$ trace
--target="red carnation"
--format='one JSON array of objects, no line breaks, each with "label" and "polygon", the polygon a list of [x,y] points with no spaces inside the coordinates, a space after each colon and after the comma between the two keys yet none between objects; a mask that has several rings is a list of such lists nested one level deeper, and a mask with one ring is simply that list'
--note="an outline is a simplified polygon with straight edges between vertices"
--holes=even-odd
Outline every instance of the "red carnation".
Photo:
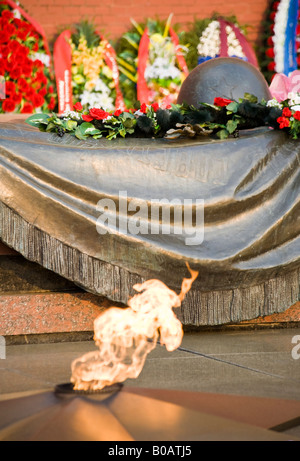
[{"label": "red carnation", "polygon": [[8,49],[12,52],[16,52],[18,50],[22,47],[18,41],[16,40],[11,40],[8,45]]},{"label": "red carnation", "polygon": [[32,98],[32,102],[35,108],[40,107],[44,104],[45,100],[44,99],[41,95],[37,94],[34,94]]},{"label": "red carnation", "polygon": [[282,115],[285,117],[291,117],[292,113],[290,109],[287,107],[285,107],[282,112]]},{"label": "red carnation", "polygon": [[155,103],[151,104],[152,109],[153,107],[154,112],[157,112],[158,111],[160,107],[158,103],[157,102],[153,102]]},{"label": "red carnation", "polygon": [[266,56],[270,58],[274,58],[275,56],[274,48],[268,48],[266,51]]},{"label": "red carnation", "polygon": [[300,111],[296,111],[293,116],[295,120],[296,120],[300,121]]},{"label": "red carnation", "polygon": [[16,106],[13,100],[8,98],[3,101],[2,108],[4,112],[12,112],[14,111]]},{"label": "red carnation", "polygon": [[121,109],[117,109],[114,113],[113,115],[116,117],[117,117],[122,114],[123,111]]},{"label": "red carnation", "polygon": [[225,98],[218,97],[217,96],[214,100],[214,105],[220,107],[225,107],[231,103],[233,101]]},{"label": "red carnation", "polygon": [[50,110],[54,110],[54,109],[56,105],[56,101],[54,97],[52,97],[51,96],[50,101],[48,105],[48,109]]},{"label": "red carnation", "polygon": [[141,112],[145,114],[147,113],[147,105],[144,103],[142,103],[140,109]]},{"label": "red carnation", "polygon": [[34,109],[32,105],[29,103],[25,103],[20,112],[20,113],[24,114],[22,113],[33,113],[33,109]]},{"label": "red carnation", "polygon": [[16,86],[14,82],[10,81],[6,81],[5,84],[5,88],[7,96],[8,95],[14,94],[16,89]]},{"label": "red carnation", "polygon": [[101,109],[95,108],[93,108],[89,110],[89,115],[94,119],[99,120],[103,120],[107,119],[108,115],[109,116],[111,115],[107,112]]},{"label": "red carnation", "polygon": [[11,11],[7,10],[3,10],[2,13],[2,18],[6,19],[7,20],[13,19],[14,17],[13,13]]},{"label": "red carnation", "polygon": [[29,88],[29,86],[27,82],[24,78],[19,78],[17,82],[19,90],[23,91],[21,92],[26,92]]},{"label": "red carnation", "polygon": [[22,70],[22,74],[26,77],[31,77],[32,75],[32,69],[31,65],[30,65],[26,64],[28,65],[23,66]]},{"label": "red carnation", "polygon": [[280,117],[276,119],[279,124],[279,128],[281,129],[285,129],[283,128],[289,127],[290,122],[288,118],[284,117]]},{"label": "red carnation", "polygon": [[78,102],[74,104],[74,110],[79,112],[83,110],[82,104],[79,102]]},{"label": "red carnation", "polygon": [[18,79],[22,74],[22,68],[19,66],[17,66],[13,68],[10,72],[10,77],[14,80]]},{"label": "red carnation", "polygon": [[5,31],[0,31],[0,43],[6,43],[8,42],[10,38],[9,34]]},{"label": "red carnation", "polygon": [[47,92],[47,90],[44,86],[43,89],[42,87],[38,93],[39,94],[43,97],[46,96]]},{"label": "red carnation", "polygon": [[93,117],[87,114],[83,114],[82,117],[83,120],[87,122],[91,122],[93,119]]},{"label": "red carnation", "polygon": [[29,86],[28,87],[28,88],[25,93],[26,93],[26,97],[29,101],[30,100],[37,94],[33,88]]},{"label": "red carnation", "polygon": [[269,71],[273,72],[275,69],[275,62],[273,61],[269,63],[267,67]]},{"label": "red carnation", "polygon": [[0,74],[2,77],[5,73],[5,63],[4,59],[0,58]]},{"label": "red carnation", "polygon": [[20,93],[15,93],[15,94],[11,96],[13,101],[16,103],[14,104],[20,104],[22,100],[22,94]]}]

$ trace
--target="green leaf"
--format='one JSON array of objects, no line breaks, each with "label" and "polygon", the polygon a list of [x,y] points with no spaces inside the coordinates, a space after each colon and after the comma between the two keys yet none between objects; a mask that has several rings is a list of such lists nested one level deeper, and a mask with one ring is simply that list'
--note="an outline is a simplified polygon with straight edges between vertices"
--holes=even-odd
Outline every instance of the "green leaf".
[{"label": "green leaf", "polygon": [[32,126],[38,127],[41,124],[48,124],[48,119],[51,117],[47,114],[43,113],[38,113],[40,114],[34,114],[30,116],[26,119],[26,123]]},{"label": "green leaf", "polygon": [[249,93],[245,93],[244,95],[244,99],[245,99],[252,103],[256,103],[258,102],[258,98],[254,95]]},{"label": "green leaf", "polygon": [[223,140],[228,138],[229,137],[229,133],[226,129],[222,129],[224,130],[219,130],[221,131],[217,132],[217,137],[218,135],[219,139]]},{"label": "green leaf", "polygon": [[96,135],[101,134],[101,131],[95,128],[95,127],[92,123],[88,122],[84,122],[79,127],[82,134],[83,135],[89,135],[93,136]]},{"label": "green leaf", "polygon": [[119,131],[120,137],[121,135],[124,139],[126,135],[126,129],[122,129],[120,130]]},{"label": "green leaf", "polygon": [[81,130],[80,127],[81,126],[77,127],[75,131],[75,135],[78,139],[82,140],[86,140],[88,137],[88,135],[84,135]]},{"label": "green leaf", "polygon": [[73,120],[67,120],[64,125],[66,129],[66,130],[70,131],[74,131],[75,130],[77,126],[77,122]]},{"label": "green leaf", "polygon": [[226,127],[227,131],[231,134],[237,129],[238,123],[236,120],[229,120],[226,125]]},{"label": "green leaf", "polygon": [[236,102],[231,102],[230,104],[226,106],[227,111],[229,111],[233,113],[237,113],[238,109],[238,103]]},{"label": "green leaf", "polygon": [[55,123],[51,122],[47,125],[46,130],[48,132],[54,131],[56,130],[56,126]]}]

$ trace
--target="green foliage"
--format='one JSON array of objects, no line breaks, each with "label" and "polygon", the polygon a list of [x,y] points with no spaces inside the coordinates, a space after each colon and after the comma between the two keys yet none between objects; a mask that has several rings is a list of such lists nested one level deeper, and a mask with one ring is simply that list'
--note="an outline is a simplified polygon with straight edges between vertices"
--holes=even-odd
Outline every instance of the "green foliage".
[{"label": "green foliage", "polygon": [[104,137],[110,140],[120,137],[149,137],[153,138],[164,137],[171,139],[182,137],[210,136],[222,140],[232,137],[238,137],[239,130],[248,129],[264,126],[280,129],[286,132],[294,139],[298,139],[300,135],[300,111],[295,111],[289,107],[289,100],[284,101],[280,107],[268,107],[264,101],[258,102],[256,97],[250,94],[245,94],[245,98],[238,101],[232,101],[224,107],[215,106],[210,104],[200,103],[198,108],[186,104],[174,105],[169,109],[160,109],[157,104],[145,105],[131,111],[117,112],[113,114],[100,110],[95,114],[95,109],[90,111],[82,110],[78,113],[71,112],[68,116],[61,117],[55,114],[50,115],[44,114],[35,114],[29,117],[26,122],[42,131],[54,132],[61,136],[68,133],[83,141],[90,137],[96,139]]},{"label": "green foliage", "polygon": [[96,34],[96,28],[94,24],[90,21],[88,20],[84,20],[79,23],[80,24],[75,25],[75,30],[73,34],[71,36],[72,41],[78,48],[80,38],[82,37],[86,39],[88,48],[92,48],[98,46],[100,39],[99,40],[99,35]]}]

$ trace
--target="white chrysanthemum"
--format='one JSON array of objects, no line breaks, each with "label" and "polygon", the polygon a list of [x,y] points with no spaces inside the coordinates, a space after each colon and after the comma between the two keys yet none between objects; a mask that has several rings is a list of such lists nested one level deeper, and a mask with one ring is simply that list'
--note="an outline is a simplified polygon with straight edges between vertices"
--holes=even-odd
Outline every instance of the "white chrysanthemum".
[{"label": "white chrysanthemum", "polygon": [[50,58],[48,54],[40,52],[36,52],[34,53],[30,53],[29,57],[32,61],[36,60],[40,60],[46,67],[49,67],[50,65]]},{"label": "white chrysanthemum", "polygon": [[92,92],[87,90],[86,88],[80,96],[80,101],[82,105],[86,105],[89,107],[97,108],[101,108],[106,111],[110,111],[114,110],[114,99],[110,96],[111,92],[110,88],[109,88],[100,78],[93,82],[94,87]]},{"label": "white chrysanthemum", "polygon": [[278,102],[274,97],[273,99],[269,100],[266,105],[268,106],[266,107],[276,107],[280,109],[282,109],[282,104]]},{"label": "white chrysanthemum", "polygon": [[288,20],[288,11],[290,3],[290,0],[281,0],[276,13],[274,21],[274,34],[273,38],[275,58],[275,69],[277,73],[283,73],[284,69],[284,55],[285,33],[286,29]]},{"label": "white chrysanthemum", "polygon": [[[201,35],[198,47],[197,48],[199,56],[211,57],[215,57],[220,54],[220,49],[221,45],[220,38],[220,22],[215,20],[210,23]],[[228,53],[229,56],[237,56],[235,57],[245,58],[245,56],[241,46],[231,26],[227,25],[226,28],[227,37]]]},{"label": "white chrysanthemum", "polygon": [[72,119],[79,120],[81,119],[81,115],[78,112],[67,110],[60,116],[62,116],[64,120]]},{"label": "white chrysanthemum", "polygon": [[89,92],[85,90],[80,96],[80,101],[82,105],[87,105],[88,107],[99,108],[104,109],[102,110],[109,111],[114,110],[114,103],[113,98],[112,98],[108,95],[104,93]]},{"label": "white chrysanthemum", "polygon": [[173,64],[171,64],[167,58],[162,58],[160,57],[155,59],[152,65],[147,66],[145,71],[145,75],[144,75],[146,80],[154,79],[158,78],[165,79],[171,78],[172,79],[180,78],[181,74],[180,70]]}]

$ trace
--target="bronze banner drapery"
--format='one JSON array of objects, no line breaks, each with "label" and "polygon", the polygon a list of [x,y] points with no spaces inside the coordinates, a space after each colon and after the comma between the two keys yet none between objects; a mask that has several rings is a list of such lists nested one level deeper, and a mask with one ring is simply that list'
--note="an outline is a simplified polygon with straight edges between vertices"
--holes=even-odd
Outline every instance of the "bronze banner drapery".
[{"label": "bronze banner drapery", "polygon": [[[186,262],[200,273],[191,290],[190,302],[199,303],[197,318],[189,317],[188,323],[217,323],[242,319],[286,309],[299,298],[300,230],[300,142],[287,139],[286,134],[265,128],[242,133],[240,138],[223,141],[207,139],[201,140],[129,139],[81,141],[67,134],[61,138],[52,133],[42,133],[22,123],[2,123],[0,133],[1,217],[0,238],[25,256],[74,281],[89,291],[103,294],[115,300],[126,302],[131,288],[123,285],[154,277],[162,280],[174,289],[179,289],[183,277],[187,276]],[[107,200],[115,204],[116,220],[105,235],[98,234],[101,211],[98,204],[99,200]],[[221,313],[214,320],[211,314],[204,314],[196,292],[209,296],[213,293],[227,299],[219,308]],[[195,226],[203,226],[197,219],[196,200],[204,201],[204,237],[198,244],[186,244]],[[155,223],[158,227],[162,224],[164,209],[170,212],[170,233],[151,233],[151,203],[158,213]],[[193,215],[193,222],[184,226],[182,233],[175,233],[178,226],[176,209],[185,202]],[[235,304],[236,294],[250,293],[249,304],[255,304],[254,310],[242,314]],[[139,210],[148,210],[137,221],[145,233],[129,234],[127,225]],[[278,293],[266,293],[266,287],[269,282],[277,289]],[[109,282],[103,278],[110,275],[116,279]],[[175,198],[178,203],[169,207]],[[110,272],[103,269],[105,265],[110,268]]]}]

